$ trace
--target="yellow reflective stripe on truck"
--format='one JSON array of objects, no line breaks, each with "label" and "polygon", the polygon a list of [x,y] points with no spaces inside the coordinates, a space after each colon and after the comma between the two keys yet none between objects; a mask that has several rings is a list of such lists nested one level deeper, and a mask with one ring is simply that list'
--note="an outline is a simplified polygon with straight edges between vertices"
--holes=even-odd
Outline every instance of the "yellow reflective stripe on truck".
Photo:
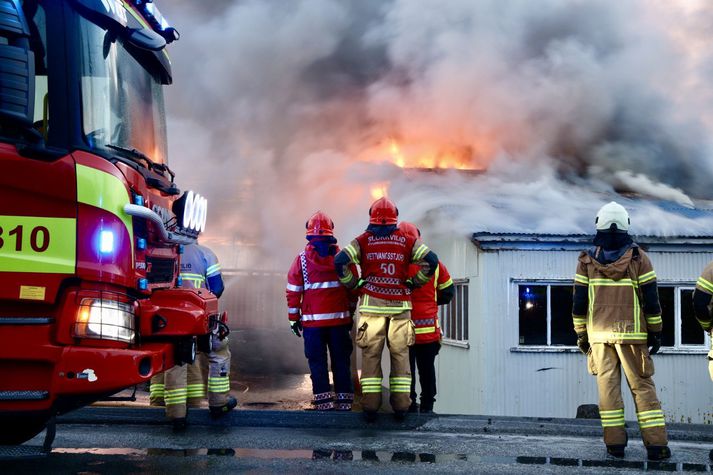
[{"label": "yellow reflective stripe on truck", "polygon": [[0,272],[45,273],[74,274],[76,261],[76,218],[70,218],[11,216],[0,216]]},{"label": "yellow reflective stripe on truck", "polygon": [[130,197],[125,183],[117,177],[109,173],[77,163],[76,167],[77,183],[77,198],[78,202],[102,209],[113,214],[123,222],[127,230],[131,244],[132,260],[134,255],[133,221],[131,217],[124,212],[124,206],[130,202]]}]

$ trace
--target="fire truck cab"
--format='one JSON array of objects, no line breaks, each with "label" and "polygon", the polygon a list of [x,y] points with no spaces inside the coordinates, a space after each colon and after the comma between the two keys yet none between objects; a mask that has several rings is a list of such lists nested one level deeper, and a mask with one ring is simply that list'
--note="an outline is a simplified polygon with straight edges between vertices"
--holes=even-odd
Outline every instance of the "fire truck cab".
[{"label": "fire truck cab", "polygon": [[18,444],[41,432],[49,418],[147,380],[172,366],[193,360],[198,343],[209,340],[210,323],[218,313],[217,299],[209,293],[180,288],[179,261],[183,245],[193,243],[206,224],[207,201],[195,192],[178,190],[168,163],[163,87],[171,83],[171,67],[166,45],[179,38],[150,0],[0,0],[0,444]]}]

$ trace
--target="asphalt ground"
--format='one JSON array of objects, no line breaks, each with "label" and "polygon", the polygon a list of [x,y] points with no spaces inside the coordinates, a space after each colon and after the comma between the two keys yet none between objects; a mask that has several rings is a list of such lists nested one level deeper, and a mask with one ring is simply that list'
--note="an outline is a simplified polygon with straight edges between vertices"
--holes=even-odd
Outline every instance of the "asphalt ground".
[{"label": "asphalt ground", "polygon": [[[401,424],[386,413],[376,423],[366,424],[358,413],[317,413],[309,411],[235,411],[219,421],[210,420],[205,410],[193,410],[188,414],[191,424],[185,434],[173,435],[160,409],[89,407],[58,418],[57,434],[51,454],[41,459],[2,461],[0,472],[7,473],[210,473],[231,471],[255,473],[396,473],[413,472],[446,473],[632,473],[711,472],[707,453],[713,446],[713,426],[673,424],[669,428],[673,458],[663,463],[646,462],[646,454],[634,424],[628,422],[630,441],[625,460],[610,459],[605,452],[598,420],[582,420],[473,416],[436,416],[410,415]],[[39,436],[30,444],[42,444]]]}]

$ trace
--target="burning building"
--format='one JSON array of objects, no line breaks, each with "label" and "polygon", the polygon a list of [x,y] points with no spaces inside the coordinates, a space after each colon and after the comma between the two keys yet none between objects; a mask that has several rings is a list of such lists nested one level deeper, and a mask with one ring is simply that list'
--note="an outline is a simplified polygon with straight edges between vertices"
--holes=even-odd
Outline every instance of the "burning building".
[{"label": "burning building", "polygon": [[[573,278],[579,252],[590,246],[592,235],[566,234],[483,232],[477,228],[467,237],[427,237],[452,274],[457,291],[453,303],[441,310],[441,323],[444,333],[443,346],[437,360],[438,394],[437,412],[450,413],[574,418],[579,405],[598,403],[596,380],[587,373],[586,358],[577,350],[571,315]],[[656,269],[664,322],[663,347],[654,358],[656,370],[655,381],[667,419],[672,422],[713,423],[713,395],[706,389],[709,383],[706,368],[710,340],[693,317],[692,294],[698,274],[713,258],[713,226],[706,231],[690,233],[683,227],[680,234],[663,238],[654,234],[655,229],[635,239],[648,253]],[[660,202],[653,205],[663,213],[688,219],[694,228],[713,219],[713,210],[684,207]],[[644,200],[617,197],[631,212],[634,228]],[[635,420],[635,407],[628,391],[624,391],[627,420]]]}]

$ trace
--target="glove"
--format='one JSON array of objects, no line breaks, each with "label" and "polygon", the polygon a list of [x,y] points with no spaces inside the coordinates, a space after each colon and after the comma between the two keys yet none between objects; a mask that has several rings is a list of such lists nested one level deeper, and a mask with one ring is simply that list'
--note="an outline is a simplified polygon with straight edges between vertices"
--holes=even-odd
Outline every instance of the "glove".
[{"label": "glove", "polygon": [[577,345],[580,351],[585,355],[587,355],[589,350],[590,350],[590,345],[588,339],[588,335],[586,332],[582,332],[577,334]]},{"label": "glove", "polygon": [[417,288],[419,287],[414,281],[412,278],[408,278],[404,283],[404,284],[408,289],[412,291]]},{"label": "glove", "polygon": [[649,348],[649,354],[652,355],[656,354],[659,350],[661,346],[662,340],[661,335],[663,334],[660,332],[649,332],[647,340],[647,345]]},{"label": "glove", "polygon": [[230,329],[224,322],[220,321],[218,323],[218,331],[217,335],[220,341],[224,340],[230,333]]},{"label": "glove", "polygon": [[367,282],[365,279],[360,278],[357,282],[356,289],[359,289],[364,286]]},{"label": "glove", "polygon": [[302,322],[298,320],[290,322],[290,326],[292,331],[297,337],[301,337],[301,331],[303,331],[303,327],[301,323]]}]

